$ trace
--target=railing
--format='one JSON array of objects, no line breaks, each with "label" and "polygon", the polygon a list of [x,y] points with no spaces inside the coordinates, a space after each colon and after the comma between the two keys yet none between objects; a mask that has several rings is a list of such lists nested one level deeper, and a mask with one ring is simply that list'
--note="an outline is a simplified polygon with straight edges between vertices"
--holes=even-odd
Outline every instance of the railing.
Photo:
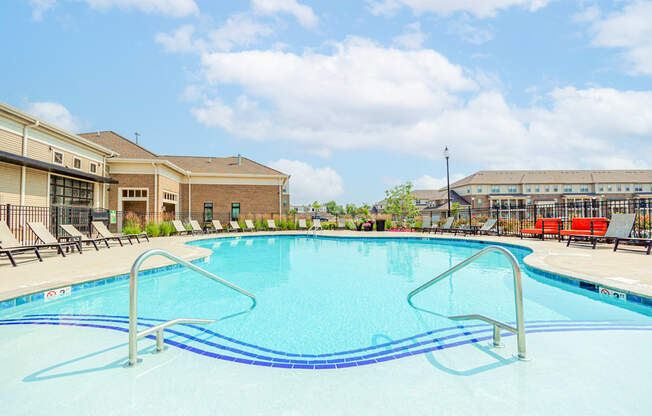
[{"label": "railing", "polygon": [[251,307],[246,311],[251,311],[257,304],[255,296],[243,289],[205,270],[166,251],[159,249],[153,249],[143,253],[136,259],[131,268],[130,277],[130,299],[129,322],[129,366],[137,365],[138,357],[137,343],[138,339],[145,337],[156,332],[157,342],[157,351],[162,351],[164,342],[163,332],[165,328],[182,323],[191,323],[208,324],[216,320],[181,318],[174,319],[149,328],[140,332],[137,331],[137,308],[138,276],[141,265],[147,259],[153,256],[162,256],[203,275],[244,295],[250,298],[252,302]]},{"label": "railing", "polygon": [[444,278],[472,263],[490,252],[497,252],[502,254],[510,261],[513,274],[516,321],[516,328],[503,322],[478,314],[451,316],[447,318],[456,321],[471,320],[479,320],[484,321],[493,325],[493,345],[497,347],[501,345],[501,341],[500,328],[516,334],[517,338],[518,359],[522,360],[526,360],[526,345],[524,324],[523,301],[521,271],[517,260],[511,252],[503,247],[495,246],[489,246],[442,273],[419,287],[408,294],[407,300],[411,307],[416,309],[423,310],[412,303],[412,298],[417,294],[428,288]]}]

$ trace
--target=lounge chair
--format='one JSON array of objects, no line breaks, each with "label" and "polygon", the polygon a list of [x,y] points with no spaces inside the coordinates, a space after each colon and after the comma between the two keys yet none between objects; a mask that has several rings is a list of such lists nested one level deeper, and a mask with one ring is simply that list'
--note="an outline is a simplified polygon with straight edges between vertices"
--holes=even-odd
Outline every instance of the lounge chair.
[{"label": "lounge chair", "polygon": [[267,229],[273,231],[277,231],[278,229],[278,227],[276,225],[274,220],[272,219],[268,219],[267,222]]},{"label": "lounge chair", "polygon": [[338,222],[337,227],[338,230],[343,230],[347,229],[347,223],[346,219],[340,218],[338,218]]},{"label": "lounge chair", "polygon": [[474,236],[477,232],[477,230],[472,227],[468,224],[465,224],[459,227],[453,228],[452,229],[448,231],[454,233],[455,236],[459,233],[463,233],[465,235],[470,234],[474,234]]},{"label": "lounge chair", "polygon": [[536,220],[534,228],[523,228],[520,233],[520,237],[523,238],[523,235],[534,235],[539,236],[543,240],[546,235],[557,235],[559,240],[561,240],[561,228],[562,222],[561,218],[540,218]]},{"label": "lounge chair", "polygon": [[190,222],[189,222],[192,228],[191,232],[192,234],[199,233],[197,234],[202,234],[206,233],[204,231],[199,224],[197,220],[190,220]]},{"label": "lounge chair", "polygon": [[314,219],[313,223],[310,228],[310,229],[315,230],[323,230],[320,220],[321,219]]},{"label": "lounge chair", "polygon": [[252,221],[246,218],[245,223],[244,231],[256,231],[256,228]]},{"label": "lounge chair", "polygon": [[598,242],[614,242],[614,251],[624,248],[618,246],[622,242],[630,242],[644,246],[646,254],[649,255],[652,250],[652,239],[646,238],[634,238],[630,237],[632,231],[636,220],[636,214],[613,214],[604,235],[568,235],[569,239],[566,246],[569,246],[574,239],[576,244],[581,240],[588,241],[594,250]]},{"label": "lounge chair", "polygon": [[82,244],[86,243],[87,244],[92,244],[97,251],[99,251],[98,243],[104,243],[108,249],[110,246],[107,239],[102,237],[96,238],[88,238],[81,233],[74,225],[68,224],[66,225],[61,225],[61,228],[71,237],[78,239]]},{"label": "lounge chair", "polygon": [[174,227],[177,234],[180,235],[187,234],[185,235],[192,234],[192,230],[187,230],[181,221],[182,220],[173,220],[172,223]]},{"label": "lounge chair", "polygon": [[243,232],[243,230],[239,225],[237,221],[230,221],[230,227],[229,232],[233,231],[237,232],[238,231]]},{"label": "lounge chair", "polygon": [[39,247],[32,245],[21,245],[19,241],[15,237],[4,221],[0,221],[0,256],[5,255],[9,258],[11,263],[14,267],[18,266],[13,255],[18,254],[27,253],[33,251],[39,261],[42,262],[43,260],[39,252]]},{"label": "lounge chair", "polygon": [[308,229],[305,219],[299,219],[298,229],[300,230],[304,229]]},{"label": "lounge chair", "polygon": [[497,234],[497,231],[492,229],[496,226],[498,220],[493,218],[487,220],[480,229],[478,229],[477,233],[481,235]]},{"label": "lounge chair", "polygon": [[[590,241],[590,237],[597,237],[605,235],[609,225],[609,219],[602,217],[598,218],[573,218],[571,222],[571,229],[567,230],[562,230],[560,233],[562,237],[568,237],[567,247],[575,240],[576,244],[579,240]],[[595,249],[595,242],[594,244],[593,243]]]},{"label": "lounge chair", "polygon": [[71,249],[72,253],[76,247],[80,254],[82,253],[81,243],[77,240],[61,242],[58,241],[41,222],[27,222],[28,226],[41,242],[38,247],[47,247],[56,248],[58,253],[65,257],[64,249]]},{"label": "lounge chair", "polygon": [[219,220],[213,220],[212,222],[214,230],[218,233],[221,232],[225,231]]},{"label": "lounge chair", "polygon": [[[127,240],[131,245],[133,244],[132,239],[135,238],[131,235],[115,235],[109,231],[105,224],[101,221],[93,221],[91,224],[93,229],[97,232],[97,234],[108,241],[117,241],[123,247],[123,240]],[[140,241],[137,239],[138,243]]]},{"label": "lounge chair", "polygon": [[448,232],[454,232],[452,226],[452,225],[454,221],[454,217],[448,217],[445,223],[440,227],[438,229],[441,233]]},{"label": "lounge chair", "polygon": [[435,228],[433,224],[432,219],[430,216],[422,216],[422,218],[421,227],[419,227],[415,228],[419,231],[424,232],[430,232],[434,230],[435,230]]}]

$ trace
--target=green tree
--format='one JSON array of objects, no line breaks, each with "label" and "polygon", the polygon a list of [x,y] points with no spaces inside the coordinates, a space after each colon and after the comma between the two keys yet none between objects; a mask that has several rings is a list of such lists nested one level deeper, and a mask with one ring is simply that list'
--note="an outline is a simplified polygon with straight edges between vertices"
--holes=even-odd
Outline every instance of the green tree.
[{"label": "green tree", "polygon": [[328,213],[332,215],[341,215],[344,213],[344,209],[340,206],[334,201],[330,201],[323,204],[326,208]]},{"label": "green tree", "polygon": [[393,216],[393,218],[412,225],[416,216],[418,215],[418,209],[416,206],[416,197],[411,193],[413,186],[410,182],[404,184],[398,185],[391,189],[385,191],[387,204],[385,212]]},{"label": "green tree", "polygon": [[347,215],[356,215],[357,209],[358,208],[354,205],[356,204],[346,204],[345,210]]},{"label": "green tree", "polygon": [[368,204],[364,203],[363,205],[356,209],[356,215],[362,216],[368,218],[370,214],[370,210],[371,208]]},{"label": "green tree", "polygon": [[316,208],[320,208],[321,206],[318,201],[314,201],[312,204],[312,207]]}]

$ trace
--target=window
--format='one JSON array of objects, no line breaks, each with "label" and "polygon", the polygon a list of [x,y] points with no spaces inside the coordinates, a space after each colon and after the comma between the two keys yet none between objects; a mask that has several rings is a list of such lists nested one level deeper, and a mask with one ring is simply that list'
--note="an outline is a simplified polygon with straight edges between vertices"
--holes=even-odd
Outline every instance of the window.
[{"label": "window", "polygon": [[92,207],[94,196],[94,184],[90,182],[81,181],[54,175],[51,175],[50,182],[50,197],[51,205],[66,206]]},{"label": "window", "polygon": [[527,193],[531,193],[531,186],[527,186]]},{"label": "window", "polygon": [[580,188],[580,192],[589,192],[589,186],[587,185],[581,185]]},{"label": "window", "polygon": [[604,191],[604,184],[600,184],[599,187],[599,191],[602,192]]},{"label": "window", "polygon": [[608,185],[608,188],[607,188],[610,193],[612,190],[612,185]]},{"label": "window", "polygon": [[546,193],[550,192],[550,186],[548,185],[545,186],[545,191]]},{"label": "window", "polygon": [[623,185],[619,184],[617,186],[617,191],[621,191],[622,190],[622,186]]},{"label": "window", "polygon": [[496,185],[492,185],[491,192],[494,193],[500,193],[500,186]]},{"label": "window", "polygon": [[204,223],[208,223],[212,221],[213,221],[213,203],[211,202],[205,202],[204,205],[203,219]]},{"label": "window", "polygon": [[556,192],[554,193],[558,192],[558,185],[554,185],[553,192]]},{"label": "window", "polygon": [[82,166],[82,162],[80,158],[74,157],[73,160],[73,165],[74,169],[81,169]]},{"label": "window", "polygon": [[535,186],[535,191],[536,193],[540,192],[540,188],[537,184],[537,186]]},{"label": "window", "polygon": [[54,151],[53,154],[53,163],[60,165],[63,165],[64,163],[64,157],[63,153],[58,151]]},{"label": "window", "polygon": [[240,203],[232,203],[231,210],[231,220],[236,221],[238,220],[240,212]]},{"label": "window", "polygon": [[95,163],[90,163],[89,165],[89,169],[91,173],[97,173],[97,164]]},{"label": "window", "polygon": [[471,193],[471,189],[469,186],[467,189],[467,194],[470,194]]},{"label": "window", "polygon": [[512,185],[508,187],[508,192],[511,193],[516,193],[517,191],[517,187],[513,185]]},{"label": "window", "polygon": [[630,191],[630,186],[628,183],[626,186],[625,184],[625,189],[626,191]]},{"label": "window", "polygon": [[564,185],[564,188],[563,189],[565,193],[569,193],[572,192],[572,185]]},{"label": "window", "polygon": [[136,198],[141,199],[146,199],[148,195],[148,190],[146,189],[132,189],[126,188],[128,189],[122,189],[122,198],[125,199],[132,199]]},{"label": "window", "polygon": [[478,187],[477,189],[477,193],[482,193],[482,187]]},{"label": "window", "polygon": [[164,202],[171,202],[173,203],[177,201],[178,199],[178,195],[174,193],[165,191],[163,193],[163,198]]},{"label": "window", "polygon": [[643,190],[643,186],[641,184],[638,184],[634,185],[634,191],[637,192],[642,192]]},{"label": "window", "polygon": [[482,207],[483,203],[483,202],[482,200],[478,200],[478,207]]}]

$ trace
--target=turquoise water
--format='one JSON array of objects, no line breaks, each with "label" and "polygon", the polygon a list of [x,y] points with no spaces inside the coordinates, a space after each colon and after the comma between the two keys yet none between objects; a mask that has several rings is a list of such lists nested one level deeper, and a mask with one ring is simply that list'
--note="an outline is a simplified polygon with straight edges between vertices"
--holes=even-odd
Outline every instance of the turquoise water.
[{"label": "turquoise water", "polygon": [[[416,311],[407,304],[406,297],[411,290],[486,246],[474,242],[410,239],[360,239],[295,236],[260,236],[196,241],[191,244],[213,249],[209,262],[200,266],[255,294],[259,305],[252,312],[231,316],[249,308],[249,299],[191,271],[176,271],[141,277],[139,288],[139,318],[167,319],[182,317],[221,319],[206,327],[210,334],[189,328],[186,332],[205,340],[215,339],[215,334],[257,347],[295,354],[321,354],[366,348],[407,338],[432,330],[451,326],[452,322],[442,316],[478,313],[503,321],[514,321],[514,305],[511,269],[505,257],[492,253],[435,285],[415,297],[415,304],[434,313]],[[555,282],[524,270],[523,290],[526,322],[549,321],[603,321],[650,325],[650,308],[605,298],[592,292]],[[74,293],[71,297],[45,303],[23,305],[0,313],[0,319],[22,318],[31,315],[87,315],[128,316],[129,284],[125,281]],[[531,251],[511,246],[511,250],[520,261]]]}]

